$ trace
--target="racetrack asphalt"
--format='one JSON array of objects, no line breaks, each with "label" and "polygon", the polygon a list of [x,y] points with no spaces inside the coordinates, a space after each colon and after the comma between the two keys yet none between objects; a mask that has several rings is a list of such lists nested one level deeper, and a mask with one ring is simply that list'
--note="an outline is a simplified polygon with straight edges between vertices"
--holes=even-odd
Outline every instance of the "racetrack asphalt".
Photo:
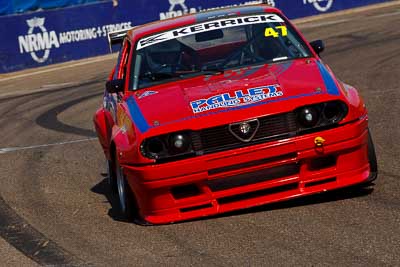
[{"label": "racetrack asphalt", "polygon": [[205,219],[169,225],[145,227],[121,221],[112,208],[116,199],[110,195],[105,183],[105,162],[100,146],[96,140],[92,124],[92,116],[101,103],[104,82],[116,58],[110,57],[92,63],[9,80],[0,80],[0,129],[2,136],[0,143],[0,237],[0,254],[2,258],[0,265],[39,265],[152,266],[160,265],[237,266],[293,265],[375,266],[379,265],[400,266],[400,144],[400,29],[400,5],[326,18],[298,25],[308,40],[323,39],[326,43],[326,51],[321,55],[340,79],[358,88],[369,109],[370,125],[381,171],[374,187],[346,189],[310,197],[254,208]]}]

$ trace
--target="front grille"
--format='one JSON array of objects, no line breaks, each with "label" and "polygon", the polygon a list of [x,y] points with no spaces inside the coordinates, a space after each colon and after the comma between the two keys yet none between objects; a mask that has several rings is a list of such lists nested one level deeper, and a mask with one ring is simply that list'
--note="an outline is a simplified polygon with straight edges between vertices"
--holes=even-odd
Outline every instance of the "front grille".
[{"label": "front grille", "polygon": [[193,146],[195,151],[202,151],[203,154],[225,150],[252,145],[263,142],[287,138],[295,135],[297,130],[296,121],[296,117],[294,112],[286,113],[258,118],[259,122],[259,127],[253,139],[249,142],[244,142],[235,137],[231,132],[228,125],[219,126],[198,131],[192,134],[192,138],[194,141]]}]

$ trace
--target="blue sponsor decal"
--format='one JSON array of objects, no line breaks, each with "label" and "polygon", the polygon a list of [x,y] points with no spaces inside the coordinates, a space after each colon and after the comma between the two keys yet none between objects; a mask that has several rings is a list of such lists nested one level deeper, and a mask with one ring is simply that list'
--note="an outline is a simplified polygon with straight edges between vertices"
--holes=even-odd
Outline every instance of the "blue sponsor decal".
[{"label": "blue sponsor decal", "polygon": [[337,96],[341,94],[340,93],[339,89],[336,84],[332,76],[326,68],[324,64],[322,62],[318,61],[318,66],[323,79],[327,90],[327,93],[333,95]]},{"label": "blue sponsor decal", "polygon": [[130,114],[136,126],[138,127],[139,131],[143,133],[147,131],[150,127],[147,122],[142,113],[136,101],[133,97],[129,97],[126,102],[127,102]]},{"label": "blue sponsor decal", "polygon": [[253,88],[245,90],[239,90],[232,93],[226,93],[213,96],[206,99],[199,99],[191,102],[190,104],[192,109],[195,114],[215,109],[236,107],[240,106],[247,105],[269,99],[279,97],[284,95],[279,85],[275,85],[271,85]]}]

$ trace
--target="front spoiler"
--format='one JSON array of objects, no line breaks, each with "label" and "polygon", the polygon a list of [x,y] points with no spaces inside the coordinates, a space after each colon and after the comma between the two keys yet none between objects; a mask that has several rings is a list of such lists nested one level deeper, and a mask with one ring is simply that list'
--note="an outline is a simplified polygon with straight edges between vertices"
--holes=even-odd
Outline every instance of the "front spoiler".
[{"label": "front spoiler", "polygon": [[[374,175],[370,171],[367,152],[368,135],[367,126],[367,117],[359,121],[334,129],[245,148],[198,157],[193,159],[149,166],[124,166],[124,172],[140,206],[140,213],[145,220],[153,224],[162,224],[203,217],[245,208],[252,207],[355,185],[374,179]],[[321,136],[328,141],[325,146],[317,148],[314,143],[315,138]],[[273,178],[263,177],[263,174]],[[277,170],[272,173],[268,170]],[[175,192],[182,191],[180,195]]]}]

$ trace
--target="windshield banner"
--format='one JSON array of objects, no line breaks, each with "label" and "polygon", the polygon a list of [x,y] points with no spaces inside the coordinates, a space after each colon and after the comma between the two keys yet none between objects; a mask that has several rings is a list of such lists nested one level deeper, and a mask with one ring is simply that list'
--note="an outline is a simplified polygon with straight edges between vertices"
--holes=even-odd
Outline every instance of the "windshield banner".
[{"label": "windshield banner", "polygon": [[[61,9],[63,8],[13,15],[9,15],[0,17],[0,33],[2,40],[0,48],[0,73],[11,72],[24,69],[106,54],[109,50],[107,39],[107,32],[126,29],[152,21],[166,19],[188,14],[225,7],[233,7],[264,2],[281,9],[290,19],[336,11],[376,3],[390,1],[388,0],[276,0],[252,1],[222,0],[156,0],[152,1],[144,0],[129,1],[125,0],[112,0]],[[192,33],[192,29],[183,28],[178,31],[169,33],[171,36],[164,35],[160,38],[170,38],[176,34],[180,36]],[[242,21],[236,20],[235,23],[243,23],[255,19],[263,20],[270,19],[278,19],[273,17],[250,16]],[[146,39],[137,47],[142,48],[155,41]],[[220,19],[218,27],[228,26],[229,22]],[[203,23],[195,30],[209,30],[205,27],[212,27]],[[218,16],[218,12],[214,13]]]},{"label": "windshield banner", "polygon": [[207,31],[216,29],[220,29],[238,26],[245,25],[263,23],[281,23],[285,21],[277,15],[273,14],[265,14],[263,15],[245,16],[234,18],[215,20],[199,24],[195,24],[188,27],[184,27],[169,31],[165,32],[145,38],[141,39],[138,44],[137,49],[138,50],[148,46],[169,40],[191,35]]}]

